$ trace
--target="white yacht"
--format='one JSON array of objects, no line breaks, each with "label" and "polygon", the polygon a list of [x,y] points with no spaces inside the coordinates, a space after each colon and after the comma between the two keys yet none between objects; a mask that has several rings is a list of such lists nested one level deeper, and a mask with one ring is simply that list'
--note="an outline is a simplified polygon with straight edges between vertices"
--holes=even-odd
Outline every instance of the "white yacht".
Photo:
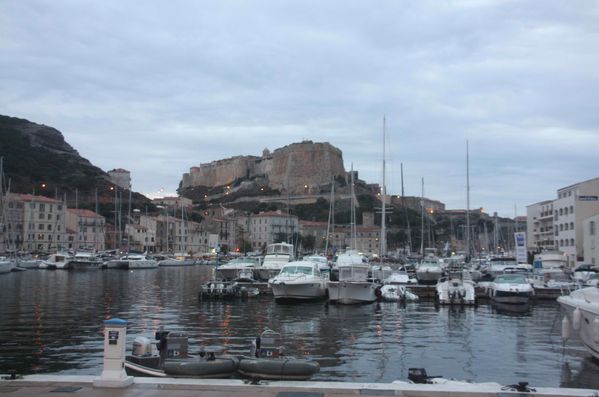
[{"label": "white yacht", "polygon": [[377,290],[380,294],[379,286],[373,282],[368,280],[370,266],[365,262],[365,258],[356,251],[350,250],[339,256],[337,260],[338,281],[328,281],[327,288],[330,302],[345,304],[366,303],[374,302],[377,298]]},{"label": "white yacht", "polygon": [[77,270],[97,269],[101,268],[103,263],[101,258],[96,255],[95,253],[91,252],[80,251],[75,253],[69,264],[70,268]]},{"label": "white yacht", "polygon": [[156,260],[148,258],[142,254],[129,253],[118,259],[111,260],[106,263],[106,267],[110,268],[125,269],[147,269],[158,268],[158,263]]},{"label": "white yacht", "polygon": [[271,287],[275,300],[313,300],[326,298],[326,278],[319,270],[318,264],[308,261],[294,261],[284,265],[278,275],[269,280],[269,286]]},{"label": "white yacht", "polygon": [[567,338],[571,328],[577,333],[587,349],[595,359],[599,359],[599,288],[595,287],[588,287],[573,291],[568,296],[560,296],[557,300],[567,315],[562,322],[562,336]]},{"label": "white yacht", "polygon": [[70,269],[70,262],[72,258],[66,253],[57,253],[50,255],[47,259],[42,261],[39,265],[39,269],[46,269],[50,270],[61,269]]},{"label": "white yacht", "polygon": [[428,284],[435,284],[441,277],[443,273],[442,263],[436,256],[428,255],[419,263],[416,269],[416,276],[419,283]]},{"label": "white yacht", "polygon": [[534,290],[528,279],[525,275],[517,273],[507,273],[498,275],[489,285],[488,291],[490,299],[494,302],[506,304],[527,304],[532,296],[534,295]]},{"label": "white yacht", "polygon": [[439,304],[444,305],[474,305],[476,301],[476,298],[474,282],[468,277],[469,273],[467,272],[452,272],[449,276],[440,278],[436,286],[436,299]]},{"label": "white yacht", "polygon": [[[260,267],[260,257],[239,257],[231,260],[227,263],[221,265],[216,268],[216,278],[225,281],[231,281],[240,279],[240,272],[245,280],[249,278],[254,279],[253,270]],[[251,275],[247,273],[251,273]]]},{"label": "white yacht", "polygon": [[10,273],[11,271],[14,267],[15,266],[13,261],[8,258],[4,257],[0,257],[0,274]]},{"label": "white yacht", "polygon": [[276,243],[267,245],[267,251],[261,267],[256,271],[259,278],[266,281],[280,273],[283,266],[289,262],[294,260],[294,250],[292,244],[284,243]]}]

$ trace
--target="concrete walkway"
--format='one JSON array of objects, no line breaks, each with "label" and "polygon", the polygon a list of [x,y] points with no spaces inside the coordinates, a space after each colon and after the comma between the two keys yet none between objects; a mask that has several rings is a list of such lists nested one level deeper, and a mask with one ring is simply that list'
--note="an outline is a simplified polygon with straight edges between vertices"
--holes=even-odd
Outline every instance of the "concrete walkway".
[{"label": "concrete walkway", "polygon": [[257,396],[274,397],[325,397],[348,396],[397,396],[412,397],[435,396],[500,397],[530,395],[547,396],[599,396],[599,390],[550,388],[537,388],[535,393],[518,393],[495,384],[472,384],[422,385],[403,382],[395,383],[307,382],[263,382],[257,385],[252,385],[240,380],[229,379],[223,380],[211,380],[172,378],[135,378],[133,385],[123,389],[99,388],[93,386],[93,380],[98,377],[86,376],[34,375],[17,380],[0,380],[0,396],[63,397],[75,396],[98,397],[251,397]]}]

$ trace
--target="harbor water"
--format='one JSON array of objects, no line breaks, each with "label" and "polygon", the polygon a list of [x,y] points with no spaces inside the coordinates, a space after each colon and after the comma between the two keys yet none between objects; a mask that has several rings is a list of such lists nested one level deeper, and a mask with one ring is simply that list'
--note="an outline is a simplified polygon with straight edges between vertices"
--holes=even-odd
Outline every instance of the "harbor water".
[{"label": "harbor water", "polygon": [[560,335],[561,317],[557,302],[536,302],[525,310],[515,312],[485,304],[461,308],[435,307],[432,301],[402,305],[398,303],[378,303],[354,306],[329,305],[324,302],[278,305],[271,296],[260,296],[243,301],[199,301],[198,294],[200,284],[211,278],[214,268],[207,266],[192,266],[129,271],[116,270],[56,271],[33,270],[0,275],[0,374],[15,369],[19,374],[100,374],[103,355],[102,323],[106,318],[119,317],[129,321],[127,345],[129,349],[135,336],[151,337],[162,325],[166,330],[186,332],[189,336],[190,352],[198,351],[201,345],[222,345],[229,354],[247,354],[252,340],[266,327],[279,331],[286,342],[286,354],[316,359],[322,370],[312,379],[360,382],[389,382],[395,380],[407,380],[408,368],[415,367],[425,368],[430,375],[480,382],[495,381],[505,385],[527,380],[532,386],[555,386],[599,389],[599,368],[577,339],[571,339],[564,345]]}]

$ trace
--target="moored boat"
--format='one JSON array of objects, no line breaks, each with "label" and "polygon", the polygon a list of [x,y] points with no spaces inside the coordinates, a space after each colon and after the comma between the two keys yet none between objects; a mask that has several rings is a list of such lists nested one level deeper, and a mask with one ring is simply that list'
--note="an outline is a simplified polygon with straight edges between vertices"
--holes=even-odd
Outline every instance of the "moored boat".
[{"label": "moored boat", "polygon": [[321,273],[317,263],[308,261],[295,261],[285,264],[279,274],[268,281],[276,301],[286,300],[313,300],[324,299],[326,295],[326,283],[327,279]]}]

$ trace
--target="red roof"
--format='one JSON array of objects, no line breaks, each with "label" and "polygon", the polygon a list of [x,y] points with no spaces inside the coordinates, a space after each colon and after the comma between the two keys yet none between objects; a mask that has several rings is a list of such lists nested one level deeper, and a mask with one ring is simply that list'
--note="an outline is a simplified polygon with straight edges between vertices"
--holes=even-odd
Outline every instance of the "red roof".
[{"label": "red roof", "polygon": [[72,209],[71,208],[67,209],[68,212],[80,217],[95,218],[103,218],[102,216],[90,210],[84,209]]},{"label": "red roof", "polygon": [[22,201],[32,202],[51,203],[61,204],[63,202],[62,201],[43,196],[35,196],[28,194],[21,194],[11,193],[9,196],[14,199]]}]

